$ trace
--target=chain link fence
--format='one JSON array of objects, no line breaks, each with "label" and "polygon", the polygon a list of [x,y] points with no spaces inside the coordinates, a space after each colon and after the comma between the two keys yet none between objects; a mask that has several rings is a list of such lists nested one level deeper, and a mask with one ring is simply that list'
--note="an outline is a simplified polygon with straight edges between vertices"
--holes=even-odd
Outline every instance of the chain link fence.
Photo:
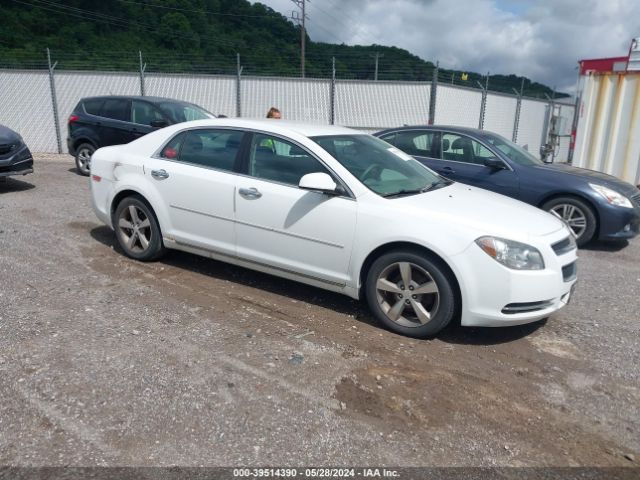
[{"label": "chain link fence", "polygon": [[140,55],[139,70],[135,72],[58,70],[57,63],[33,66],[29,69],[0,68],[0,123],[20,132],[33,152],[66,152],[67,119],[80,98],[99,95],[143,95],[173,98],[195,103],[214,113],[232,117],[263,118],[270,107],[278,106],[286,119],[319,124],[338,124],[370,132],[397,126],[433,123],[486,129],[513,140],[539,157],[542,145],[549,144],[548,154],[556,161],[567,161],[569,157],[569,140],[575,105],[554,101],[551,97],[543,100],[491,91],[478,82],[479,89],[440,81],[436,67],[431,81],[385,81],[342,79],[336,78],[335,66],[328,78],[304,78],[244,75],[239,56],[236,74],[170,73],[148,72]]}]

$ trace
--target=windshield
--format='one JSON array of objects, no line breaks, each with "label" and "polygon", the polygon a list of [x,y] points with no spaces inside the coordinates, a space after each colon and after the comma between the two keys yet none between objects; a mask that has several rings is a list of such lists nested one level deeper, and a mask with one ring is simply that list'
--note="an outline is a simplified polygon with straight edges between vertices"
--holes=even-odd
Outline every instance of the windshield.
[{"label": "windshield", "polygon": [[436,186],[445,185],[450,183],[427,168],[413,158],[387,143],[372,135],[350,135],[312,137],[312,139],[337,160],[352,174],[371,190],[382,196],[389,196],[420,193]]},{"label": "windshield", "polygon": [[168,116],[172,121],[176,123],[213,118],[214,116],[205,110],[195,105],[186,103],[174,102],[165,102],[158,105],[164,114]]},{"label": "windshield", "polygon": [[537,165],[541,165],[545,164],[526,150],[518,145],[496,134],[484,134],[483,139],[495,147],[507,156],[511,160],[518,164],[528,166]]}]

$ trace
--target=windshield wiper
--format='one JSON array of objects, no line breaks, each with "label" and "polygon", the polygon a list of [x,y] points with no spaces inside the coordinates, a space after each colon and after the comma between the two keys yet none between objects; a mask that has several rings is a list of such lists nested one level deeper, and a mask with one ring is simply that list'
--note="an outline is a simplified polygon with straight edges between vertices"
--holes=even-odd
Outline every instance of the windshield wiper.
[{"label": "windshield wiper", "polygon": [[426,186],[419,189],[403,189],[396,192],[389,193],[381,195],[384,198],[391,198],[399,196],[418,194],[427,192],[434,189],[449,185],[453,182],[449,180],[440,179]]}]

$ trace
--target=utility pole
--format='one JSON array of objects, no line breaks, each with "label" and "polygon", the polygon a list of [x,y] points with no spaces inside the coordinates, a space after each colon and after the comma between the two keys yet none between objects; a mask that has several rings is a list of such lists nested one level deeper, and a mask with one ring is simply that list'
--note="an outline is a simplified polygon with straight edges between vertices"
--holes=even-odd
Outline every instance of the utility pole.
[{"label": "utility pole", "polygon": [[306,32],[305,23],[308,18],[306,14],[306,2],[311,0],[290,0],[301,9],[301,15],[298,15],[298,12],[292,12],[292,19],[296,20],[300,23],[301,27],[301,77],[304,78],[305,76],[305,50]]},{"label": "utility pole", "polygon": [[380,54],[379,52],[376,52],[375,55],[370,55],[370,57],[375,58],[375,65],[374,80],[377,81],[378,79],[378,72],[379,58],[384,57],[384,54]]}]

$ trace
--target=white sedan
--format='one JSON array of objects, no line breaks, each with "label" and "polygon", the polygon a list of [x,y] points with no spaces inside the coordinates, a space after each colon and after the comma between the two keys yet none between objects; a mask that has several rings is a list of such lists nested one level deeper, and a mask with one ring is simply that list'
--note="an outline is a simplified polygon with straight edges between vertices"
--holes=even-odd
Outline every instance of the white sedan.
[{"label": "white sedan", "polygon": [[389,329],[413,337],[433,336],[456,318],[465,326],[501,326],[523,324],[547,317],[567,304],[576,278],[577,247],[566,225],[550,214],[510,198],[449,181],[378,138],[342,127],[309,125],[269,120],[244,120],[224,118],[185,123],[167,127],[125,145],[101,148],[94,153],[91,168],[92,205],[100,220],[115,230],[119,244],[128,256],[145,262],[158,258],[168,249],[178,249],[254,269],[366,300],[373,314]]}]

